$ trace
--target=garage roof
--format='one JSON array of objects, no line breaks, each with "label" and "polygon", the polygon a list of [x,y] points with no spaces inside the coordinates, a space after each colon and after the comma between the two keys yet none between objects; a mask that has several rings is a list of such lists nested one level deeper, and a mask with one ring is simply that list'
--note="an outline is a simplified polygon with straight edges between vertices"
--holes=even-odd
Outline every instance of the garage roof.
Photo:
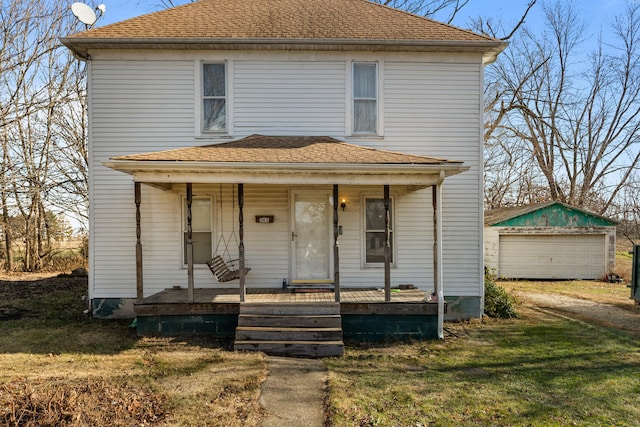
[{"label": "garage roof", "polygon": [[484,217],[484,223],[488,226],[509,226],[532,227],[547,227],[551,226],[568,227],[611,226],[615,226],[619,223],[614,220],[574,206],[558,201],[552,201],[550,202],[517,207],[503,208],[486,211]]}]

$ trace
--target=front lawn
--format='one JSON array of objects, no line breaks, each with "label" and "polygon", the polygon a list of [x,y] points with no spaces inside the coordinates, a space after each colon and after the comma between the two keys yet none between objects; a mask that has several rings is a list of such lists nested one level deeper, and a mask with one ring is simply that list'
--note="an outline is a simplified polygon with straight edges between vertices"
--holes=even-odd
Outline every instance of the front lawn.
[{"label": "front lawn", "polygon": [[[599,425],[632,426],[640,420],[640,342],[621,334],[611,334],[597,328],[519,307],[520,319],[476,321],[446,325],[447,335],[445,341],[429,341],[369,348],[347,348],[344,358],[324,359],[328,369],[327,426],[424,426]],[[0,425],[38,425],[259,426],[265,414],[259,403],[260,386],[266,375],[265,357],[256,353],[237,353],[229,350],[229,344],[198,337],[175,339],[137,337],[126,321],[93,320],[83,313],[87,279],[0,280]],[[556,286],[588,288],[588,294],[601,294],[600,287],[617,290],[622,286],[587,282],[576,285],[546,284],[546,291]]]},{"label": "front lawn", "polygon": [[604,333],[596,328],[586,328],[580,323],[531,311],[520,307],[521,319],[451,324],[447,326],[449,336],[442,342],[426,342],[365,349],[348,349],[344,358],[325,361],[330,371],[328,408],[333,426],[504,426],[525,425],[564,426],[569,425],[592,426],[636,426],[640,417],[640,407],[636,398],[640,393],[640,343],[626,337]]}]

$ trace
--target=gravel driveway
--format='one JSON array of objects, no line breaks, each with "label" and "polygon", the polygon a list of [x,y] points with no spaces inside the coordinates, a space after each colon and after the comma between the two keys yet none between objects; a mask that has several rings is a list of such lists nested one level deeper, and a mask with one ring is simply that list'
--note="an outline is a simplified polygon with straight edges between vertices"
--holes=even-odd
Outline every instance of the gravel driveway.
[{"label": "gravel driveway", "polygon": [[534,293],[521,291],[516,291],[515,294],[526,304],[532,307],[548,310],[554,312],[595,325],[599,325],[621,330],[640,339],[640,307],[636,306],[631,306],[632,309],[628,309],[617,307],[613,305],[594,301],[555,294]]}]

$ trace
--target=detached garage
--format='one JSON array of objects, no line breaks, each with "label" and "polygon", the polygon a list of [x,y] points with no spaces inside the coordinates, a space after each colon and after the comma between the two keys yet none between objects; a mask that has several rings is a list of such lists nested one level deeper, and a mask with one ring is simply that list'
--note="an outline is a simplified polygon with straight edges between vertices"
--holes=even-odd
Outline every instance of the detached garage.
[{"label": "detached garage", "polygon": [[614,272],[616,246],[615,242],[616,222],[608,218],[559,202],[547,203],[485,212],[484,244],[485,248],[485,266],[501,277],[529,279],[598,279]]}]

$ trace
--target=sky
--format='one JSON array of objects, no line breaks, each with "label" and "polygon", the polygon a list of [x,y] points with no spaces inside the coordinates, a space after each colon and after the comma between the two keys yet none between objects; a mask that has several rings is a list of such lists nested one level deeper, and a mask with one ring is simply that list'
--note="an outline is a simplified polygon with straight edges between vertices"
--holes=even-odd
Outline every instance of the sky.
[{"label": "sky", "polygon": [[[490,18],[495,22],[502,21],[506,28],[511,28],[519,19],[529,0],[469,0],[469,2],[455,19],[453,24],[462,28],[470,28],[472,19],[479,17]],[[609,24],[615,15],[624,11],[625,0],[575,0],[574,3],[582,16],[588,23],[590,34],[585,35],[595,41],[598,34],[601,30],[606,32]],[[159,10],[164,8],[159,0],[102,0],[107,8],[105,15],[98,21],[97,26],[102,26]],[[533,26],[540,25],[541,21],[543,0],[538,0],[526,21],[526,25]],[[190,0],[173,0],[177,4],[184,4]],[[442,20],[447,17],[438,15],[434,18]],[[95,0],[96,4],[101,0]]]}]

